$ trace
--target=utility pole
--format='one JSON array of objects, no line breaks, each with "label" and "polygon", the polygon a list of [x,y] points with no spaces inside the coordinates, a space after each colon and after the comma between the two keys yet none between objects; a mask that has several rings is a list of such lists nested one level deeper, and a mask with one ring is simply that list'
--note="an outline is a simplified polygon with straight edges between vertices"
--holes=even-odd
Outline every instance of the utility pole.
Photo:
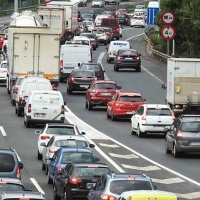
[{"label": "utility pole", "polygon": [[14,13],[18,13],[18,0],[14,0]]}]

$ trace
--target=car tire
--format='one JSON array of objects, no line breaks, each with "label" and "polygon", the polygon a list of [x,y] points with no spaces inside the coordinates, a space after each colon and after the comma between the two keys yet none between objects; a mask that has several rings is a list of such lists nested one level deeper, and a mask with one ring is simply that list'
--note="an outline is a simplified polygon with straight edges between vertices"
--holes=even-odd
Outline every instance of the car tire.
[{"label": "car tire", "polygon": [[38,160],[42,160],[42,154],[39,153],[39,149],[38,151],[37,158]]},{"label": "car tire", "polygon": [[111,117],[112,121],[116,121],[117,119],[112,113]]},{"label": "car tire", "polygon": [[107,111],[107,119],[110,119],[111,117],[108,113]]},{"label": "car tire", "polygon": [[[53,186],[53,196],[54,200],[61,200],[61,199],[57,194],[57,190],[55,184]],[[63,199],[64,199],[64,198],[63,197]]]},{"label": "car tire", "polygon": [[139,66],[136,68],[136,72],[141,72],[141,66]]},{"label": "car tire", "polygon": [[48,176],[48,182],[46,183],[50,184],[53,184],[53,180]]},{"label": "car tire", "polygon": [[18,117],[22,116],[22,111],[19,109],[17,109],[17,116],[20,116]]},{"label": "car tire", "polygon": [[26,125],[26,128],[30,128],[31,124],[27,119],[25,123],[26,123],[25,127]]},{"label": "car tire", "polygon": [[108,57],[107,62],[107,63],[111,63],[111,61]]},{"label": "car tire", "polygon": [[170,154],[171,152],[168,147],[168,143],[166,139],[165,141],[165,150],[166,154]]},{"label": "car tire", "polygon": [[92,110],[93,108],[93,106],[88,100],[87,104],[88,102],[88,110]]},{"label": "car tire", "polygon": [[144,133],[142,131],[141,133],[140,126],[138,124],[137,130],[137,134],[139,138],[140,138],[144,137]]},{"label": "car tire", "polygon": [[45,169],[45,174],[48,175],[48,166],[46,166]]},{"label": "car tire", "polygon": [[133,130],[131,126],[131,135],[135,135],[136,132],[134,131]]},{"label": "car tire", "polygon": [[46,168],[43,162],[42,164],[42,169],[44,172]]},{"label": "car tire", "polygon": [[72,94],[73,91],[69,88],[69,85],[67,85],[67,94],[70,94],[68,95]]},{"label": "car tire", "polygon": [[178,152],[175,144],[173,146],[173,154],[175,158],[178,158],[180,156],[180,152]]},{"label": "car tire", "polygon": [[120,37],[118,36],[117,35],[116,40],[119,40]]},{"label": "car tire", "polygon": [[86,99],[85,106],[86,110],[88,107],[88,103]]}]

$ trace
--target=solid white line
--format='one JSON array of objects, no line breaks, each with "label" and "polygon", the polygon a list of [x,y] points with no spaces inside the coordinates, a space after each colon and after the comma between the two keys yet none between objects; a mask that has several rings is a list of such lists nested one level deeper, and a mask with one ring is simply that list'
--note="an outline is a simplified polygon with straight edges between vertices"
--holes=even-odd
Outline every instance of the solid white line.
[{"label": "solid white line", "polygon": [[4,126],[0,126],[0,130],[3,136],[6,137],[7,135],[3,127]]},{"label": "solid white line", "polygon": [[31,182],[32,182],[39,192],[41,192],[44,196],[45,193],[42,189],[34,178],[30,178]]}]

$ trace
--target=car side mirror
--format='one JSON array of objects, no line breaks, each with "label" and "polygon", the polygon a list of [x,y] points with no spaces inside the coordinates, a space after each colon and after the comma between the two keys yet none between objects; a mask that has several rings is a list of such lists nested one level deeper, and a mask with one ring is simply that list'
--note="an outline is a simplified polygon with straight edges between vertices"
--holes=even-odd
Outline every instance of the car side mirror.
[{"label": "car side mirror", "polygon": [[140,52],[138,55],[139,56],[141,56]]},{"label": "car side mirror", "polygon": [[47,146],[46,143],[41,143],[40,146],[46,147]]},{"label": "car side mirror", "polygon": [[66,102],[64,100],[64,105],[66,105]]},{"label": "car side mirror", "polygon": [[135,115],[137,113],[134,111],[132,111],[132,114]]},{"label": "car side mirror", "polygon": [[85,135],[86,133],[85,132],[81,132],[81,135]]},{"label": "car side mirror", "polygon": [[163,90],[167,89],[167,85],[164,83],[162,83],[161,87]]},{"label": "car side mirror", "polygon": [[94,148],[96,146],[93,144],[89,144],[89,145],[90,148]]},{"label": "car side mirror", "polygon": [[35,133],[36,134],[38,135],[42,133],[42,131],[40,130],[36,130]]},{"label": "car side mirror", "polygon": [[48,156],[46,156],[45,159],[47,160],[51,160],[53,159]]},{"label": "car side mirror", "polygon": [[118,91],[120,89],[122,89],[122,86],[117,86]]},{"label": "car side mirror", "polygon": [[106,50],[108,50],[108,47],[106,47]]},{"label": "car side mirror", "polygon": [[143,101],[146,101],[146,99],[143,99]]},{"label": "car side mirror", "polygon": [[19,165],[20,169],[23,169],[23,163],[19,162]]},{"label": "car side mirror", "polygon": [[95,160],[96,162],[100,161],[100,158],[96,158]]}]

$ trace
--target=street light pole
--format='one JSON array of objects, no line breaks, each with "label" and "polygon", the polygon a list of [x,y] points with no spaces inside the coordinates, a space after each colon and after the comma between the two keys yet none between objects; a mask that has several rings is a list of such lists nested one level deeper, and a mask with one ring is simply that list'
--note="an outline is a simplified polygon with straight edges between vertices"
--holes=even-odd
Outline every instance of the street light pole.
[{"label": "street light pole", "polygon": [[14,12],[17,13],[18,13],[18,0],[14,0]]}]

